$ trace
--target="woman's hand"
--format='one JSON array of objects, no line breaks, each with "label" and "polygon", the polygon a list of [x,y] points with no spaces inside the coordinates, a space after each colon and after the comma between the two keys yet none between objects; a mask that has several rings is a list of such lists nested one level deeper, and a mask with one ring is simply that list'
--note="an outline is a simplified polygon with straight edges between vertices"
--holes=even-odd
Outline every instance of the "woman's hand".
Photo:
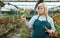
[{"label": "woman's hand", "polygon": [[50,35],[52,32],[52,31],[48,29],[45,31],[48,32]]},{"label": "woman's hand", "polygon": [[24,15],[22,15],[21,18],[24,22],[24,24],[28,30],[28,25],[29,27],[27,20],[26,21],[26,16]]},{"label": "woman's hand", "polygon": [[26,21],[26,16],[24,15],[22,15],[21,18],[23,21]]},{"label": "woman's hand", "polygon": [[46,29],[46,33],[47,31],[51,37],[53,33],[53,31],[47,28],[44,29]]}]

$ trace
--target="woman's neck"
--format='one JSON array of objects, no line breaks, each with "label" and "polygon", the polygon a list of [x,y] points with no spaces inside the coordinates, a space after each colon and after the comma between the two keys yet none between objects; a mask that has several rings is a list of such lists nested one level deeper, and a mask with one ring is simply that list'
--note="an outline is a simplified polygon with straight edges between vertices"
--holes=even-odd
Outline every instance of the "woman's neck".
[{"label": "woman's neck", "polygon": [[38,14],[38,16],[47,16],[44,14]]}]

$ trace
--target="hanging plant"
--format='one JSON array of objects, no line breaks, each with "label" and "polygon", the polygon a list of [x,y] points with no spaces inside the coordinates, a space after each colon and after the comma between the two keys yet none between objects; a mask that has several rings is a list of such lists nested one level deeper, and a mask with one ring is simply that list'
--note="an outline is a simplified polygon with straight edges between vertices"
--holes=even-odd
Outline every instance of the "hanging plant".
[{"label": "hanging plant", "polygon": [[3,7],[5,5],[1,0],[0,2],[0,6]]}]

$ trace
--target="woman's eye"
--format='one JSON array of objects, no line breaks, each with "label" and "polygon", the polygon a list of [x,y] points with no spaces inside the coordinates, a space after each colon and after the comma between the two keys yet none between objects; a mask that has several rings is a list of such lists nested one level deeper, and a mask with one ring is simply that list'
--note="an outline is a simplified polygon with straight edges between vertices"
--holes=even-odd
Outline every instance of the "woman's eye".
[{"label": "woman's eye", "polygon": [[39,8],[42,9],[44,8]]}]

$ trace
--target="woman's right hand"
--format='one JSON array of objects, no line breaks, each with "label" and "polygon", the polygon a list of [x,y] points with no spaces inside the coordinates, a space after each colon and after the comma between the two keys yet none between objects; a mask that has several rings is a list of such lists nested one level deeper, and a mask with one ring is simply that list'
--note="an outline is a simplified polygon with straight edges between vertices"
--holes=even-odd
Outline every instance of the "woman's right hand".
[{"label": "woman's right hand", "polygon": [[21,18],[23,21],[26,21],[26,16],[24,15],[22,15]]},{"label": "woman's right hand", "polygon": [[26,16],[24,15],[22,15],[21,18],[23,20],[24,24],[28,30],[28,23],[26,19]]}]

